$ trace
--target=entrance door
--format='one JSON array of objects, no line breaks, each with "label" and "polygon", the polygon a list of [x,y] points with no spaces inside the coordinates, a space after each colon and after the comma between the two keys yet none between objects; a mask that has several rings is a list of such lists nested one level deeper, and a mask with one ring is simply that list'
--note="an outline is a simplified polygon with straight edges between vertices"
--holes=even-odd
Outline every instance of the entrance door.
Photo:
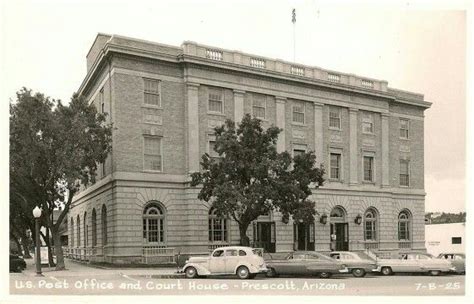
[{"label": "entrance door", "polygon": [[275,235],[275,222],[257,222],[254,226],[254,247],[258,247],[262,248],[267,252],[274,253],[276,248]]},{"label": "entrance door", "polygon": [[314,251],[315,247],[314,228],[314,224],[304,224],[300,223],[302,224],[294,224],[294,234],[295,250],[304,251]]},{"label": "entrance door", "polygon": [[348,223],[334,223],[332,224],[331,225],[331,236],[335,235],[336,239],[335,240],[331,238],[331,246],[333,250],[338,251],[348,251],[349,249],[349,240],[348,227]]}]

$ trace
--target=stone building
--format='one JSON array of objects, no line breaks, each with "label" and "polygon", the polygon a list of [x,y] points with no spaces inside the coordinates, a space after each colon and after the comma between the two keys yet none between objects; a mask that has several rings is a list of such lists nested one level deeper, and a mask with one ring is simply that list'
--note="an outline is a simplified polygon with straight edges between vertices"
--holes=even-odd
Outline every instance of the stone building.
[{"label": "stone building", "polygon": [[87,75],[78,91],[101,111],[106,112],[114,127],[112,152],[98,172],[98,182],[77,194],[68,217],[69,242],[71,257],[116,263],[163,262],[176,253],[203,254],[218,246],[239,243],[239,235],[236,223],[229,219],[218,218],[208,203],[197,200],[198,189],[189,187],[189,173],[199,170],[200,156],[207,151],[213,154],[213,128],[229,118],[239,122],[246,112],[261,119],[264,126],[276,125],[284,130],[280,135],[277,146],[279,151],[287,150],[294,154],[314,149],[319,162],[324,163],[327,173],[325,185],[312,194],[319,215],[313,224],[283,223],[277,212],[260,217],[248,230],[253,245],[275,253],[298,249],[327,251],[331,249],[388,251],[414,249],[424,250],[424,110],[430,107],[422,95],[390,88],[386,81],[373,79],[198,44],[186,41],[179,47],[113,35],[98,34],[87,56]]}]

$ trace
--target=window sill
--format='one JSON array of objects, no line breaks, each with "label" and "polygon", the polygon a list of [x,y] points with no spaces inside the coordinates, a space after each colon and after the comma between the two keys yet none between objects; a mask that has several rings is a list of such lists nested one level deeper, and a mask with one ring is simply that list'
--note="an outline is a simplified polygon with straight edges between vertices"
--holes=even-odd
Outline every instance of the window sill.
[{"label": "window sill", "polygon": [[399,137],[400,140],[409,141],[410,141],[410,138],[405,138]]},{"label": "window sill", "polygon": [[367,181],[363,180],[362,183],[362,184],[373,185],[375,186],[376,182],[374,181]]},{"label": "window sill", "polygon": [[399,185],[400,188],[410,188],[410,186],[407,186]]},{"label": "window sill", "polygon": [[331,182],[338,183],[342,183],[340,184],[344,183],[344,180],[342,179],[338,179],[328,178],[328,181]]},{"label": "window sill", "polygon": [[161,123],[159,123],[147,121],[142,122],[145,124],[160,126],[164,125]]},{"label": "window sill", "polygon": [[210,115],[225,117],[227,116],[225,114],[220,112],[216,112],[208,111],[207,114]]},{"label": "window sill", "polygon": [[341,128],[329,127],[328,129],[333,131],[337,131],[341,132],[343,130]]},{"label": "window sill", "polygon": [[377,135],[374,133],[362,132],[362,134],[368,136],[374,137]]},{"label": "window sill", "polygon": [[150,108],[152,109],[163,110],[163,109],[160,104],[160,106],[157,105],[145,104],[144,103],[140,106],[143,108]]},{"label": "window sill", "polygon": [[142,170],[142,172],[147,173],[163,173],[163,171],[161,170],[151,170],[146,169]]},{"label": "window sill", "polygon": [[307,125],[305,123],[291,122],[291,125],[303,127],[307,127]]}]

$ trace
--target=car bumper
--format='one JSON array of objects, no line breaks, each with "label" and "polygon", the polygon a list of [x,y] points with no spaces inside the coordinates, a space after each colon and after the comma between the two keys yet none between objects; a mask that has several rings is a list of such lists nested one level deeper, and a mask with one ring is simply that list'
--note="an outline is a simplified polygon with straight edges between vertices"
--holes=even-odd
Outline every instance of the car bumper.
[{"label": "car bumper", "polygon": [[251,269],[249,269],[251,273],[255,274],[266,273],[268,272],[268,269],[265,264],[264,266],[253,266],[249,268]]},{"label": "car bumper", "polygon": [[341,269],[340,268],[339,273],[349,273],[349,271],[350,273],[349,268],[345,267],[347,268]]},{"label": "car bumper", "polygon": [[381,272],[381,266],[379,266],[373,269],[372,268],[372,272]]}]

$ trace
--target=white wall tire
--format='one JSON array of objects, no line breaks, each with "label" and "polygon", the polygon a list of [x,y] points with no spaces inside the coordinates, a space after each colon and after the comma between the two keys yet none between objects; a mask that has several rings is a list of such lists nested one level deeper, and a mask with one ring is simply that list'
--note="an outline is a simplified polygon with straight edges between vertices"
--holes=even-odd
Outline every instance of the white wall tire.
[{"label": "white wall tire", "polygon": [[198,275],[197,271],[195,267],[190,266],[185,269],[185,277],[189,279],[197,278],[198,276]]},{"label": "white wall tire", "polygon": [[356,268],[352,270],[352,275],[355,277],[360,278],[365,276],[366,274],[365,270],[361,268]]},{"label": "white wall tire", "polygon": [[240,268],[239,266],[236,273],[237,275],[240,279],[248,279],[250,278],[250,274],[249,269],[245,266],[240,266]]},{"label": "white wall tire", "polygon": [[392,275],[393,273],[392,269],[389,267],[382,267],[381,271],[382,275],[389,276],[387,275]]}]

